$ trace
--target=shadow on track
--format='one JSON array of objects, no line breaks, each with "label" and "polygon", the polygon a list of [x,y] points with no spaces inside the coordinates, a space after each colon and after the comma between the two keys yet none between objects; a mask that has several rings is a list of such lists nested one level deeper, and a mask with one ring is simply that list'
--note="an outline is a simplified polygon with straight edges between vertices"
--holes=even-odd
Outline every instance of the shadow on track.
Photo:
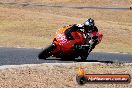
[{"label": "shadow on track", "polygon": [[[85,60],[87,61],[82,61],[85,62],[94,62],[107,63],[111,63],[111,64],[115,62],[111,61],[107,61],[95,60]],[[82,62],[81,60],[78,60],[80,61],[76,61],[78,62]]]},{"label": "shadow on track", "polygon": [[104,63],[108,63],[112,64],[116,62],[112,61],[108,61],[98,60],[89,60],[83,61],[80,59],[64,59],[58,58],[59,59],[54,58],[56,59],[51,58],[53,59],[49,58],[51,59],[47,58],[46,60],[54,60],[63,61],[63,62],[67,61],[80,62],[97,62]]}]

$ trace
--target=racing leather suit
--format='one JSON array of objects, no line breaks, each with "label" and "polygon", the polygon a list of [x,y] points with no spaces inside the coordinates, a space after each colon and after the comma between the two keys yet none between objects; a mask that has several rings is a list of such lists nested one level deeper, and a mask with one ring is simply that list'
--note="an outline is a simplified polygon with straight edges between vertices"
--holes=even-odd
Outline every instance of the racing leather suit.
[{"label": "racing leather suit", "polygon": [[81,24],[73,24],[71,28],[68,29],[64,32],[67,38],[67,39],[72,40],[74,39],[71,34],[72,32],[77,31],[83,32],[87,35],[83,38],[85,38],[85,40],[89,40],[90,41],[86,41],[85,44],[90,46],[90,48],[88,52],[90,53],[92,50],[93,49],[94,49],[98,41],[98,36],[94,36],[93,38],[92,33],[93,32],[97,33],[98,31],[97,27],[95,25],[92,30],[85,30],[83,25]]}]

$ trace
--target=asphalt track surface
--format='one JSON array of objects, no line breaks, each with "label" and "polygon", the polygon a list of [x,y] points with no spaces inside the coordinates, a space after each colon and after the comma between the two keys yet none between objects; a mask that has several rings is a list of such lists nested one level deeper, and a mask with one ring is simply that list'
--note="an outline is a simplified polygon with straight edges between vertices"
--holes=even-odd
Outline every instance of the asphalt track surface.
[{"label": "asphalt track surface", "polygon": [[[79,59],[81,58],[75,58],[78,59],[78,60],[61,60],[60,58],[50,57],[46,60],[39,60],[37,56],[38,56],[38,54],[43,50],[41,49],[35,49],[19,48],[6,48],[2,47],[4,48],[0,48],[0,66],[3,65],[14,65],[29,64],[34,64],[49,63],[75,63],[82,62]],[[94,52],[92,53],[91,53],[87,59],[86,63],[87,62],[97,62],[108,63],[117,62],[122,63],[127,62],[131,63],[132,61],[132,55],[124,54],[108,53]]]},{"label": "asphalt track surface", "polygon": [[110,7],[106,6],[102,7],[103,6],[99,7],[101,6],[87,6],[83,7],[79,6],[78,7],[68,6],[60,6],[54,5],[56,6],[51,5],[39,4],[24,2],[26,3],[21,3],[11,2],[13,3],[9,2],[9,3],[0,2],[0,5],[7,5],[14,6],[18,6],[30,8],[36,7],[34,8],[39,7],[43,8],[48,7],[61,8],[67,8],[80,9],[98,9],[102,10],[100,9],[105,10],[130,10],[130,8],[128,7]]}]

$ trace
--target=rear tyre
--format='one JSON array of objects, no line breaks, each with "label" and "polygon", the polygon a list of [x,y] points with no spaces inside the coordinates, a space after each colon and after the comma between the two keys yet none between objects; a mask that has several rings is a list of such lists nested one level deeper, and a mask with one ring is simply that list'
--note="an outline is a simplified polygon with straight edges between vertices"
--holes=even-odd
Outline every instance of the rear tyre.
[{"label": "rear tyre", "polygon": [[38,58],[41,59],[45,59],[49,57],[50,55],[51,57],[51,53],[56,47],[56,46],[53,42],[52,44],[39,53]]}]

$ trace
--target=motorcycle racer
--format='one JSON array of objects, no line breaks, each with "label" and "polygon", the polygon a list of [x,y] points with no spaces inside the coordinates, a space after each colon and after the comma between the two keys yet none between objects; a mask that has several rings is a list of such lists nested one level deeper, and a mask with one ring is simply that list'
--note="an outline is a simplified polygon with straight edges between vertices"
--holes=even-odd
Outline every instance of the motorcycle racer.
[{"label": "motorcycle racer", "polygon": [[[85,36],[84,37],[86,41],[86,43],[85,44],[90,46],[88,53],[89,53],[93,50],[91,49],[94,49],[97,44],[101,41],[102,37],[102,33],[99,32],[98,34],[98,29],[95,25],[95,23],[93,19],[91,18],[87,19],[83,24],[73,24],[71,28],[70,28],[65,31],[65,36],[66,34],[67,39],[72,40],[73,40],[73,38],[71,34],[72,32],[77,31],[84,32]],[[93,36],[93,34],[95,35],[97,36]]]},{"label": "motorcycle racer", "polygon": [[53,39],[52,44],[51,44],[47,47],[45,48],[39,53],[38,58],[41,59],[45,59],[51,56],[64,59],[69,59],[67,58],[73,59],[78,58],[80,56],[82,61],[85,61],[87,58],[89,54],[92,50],[93,49],[94,49],[97,44],[99,44],[102,39],[102,33],[98,31],[97,27],[96,27],[93,19],[90,18],[88,19],[82,24],[76,24],[65,26],[64,27],[59,29],[56,33],[55,37]]}]

